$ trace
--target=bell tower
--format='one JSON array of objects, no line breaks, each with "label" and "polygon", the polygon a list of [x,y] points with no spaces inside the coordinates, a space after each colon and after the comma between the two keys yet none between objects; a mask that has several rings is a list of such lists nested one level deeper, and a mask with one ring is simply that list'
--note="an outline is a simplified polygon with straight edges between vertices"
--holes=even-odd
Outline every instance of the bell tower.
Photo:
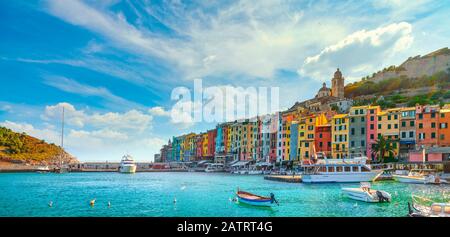
[{"label": "bell tower", "polygon": [[334,74],[334,76],[332,79],[332,96],[340,98],[344,98],[344,77],[342,77],[342,74],[338,67],[337,70]]}]

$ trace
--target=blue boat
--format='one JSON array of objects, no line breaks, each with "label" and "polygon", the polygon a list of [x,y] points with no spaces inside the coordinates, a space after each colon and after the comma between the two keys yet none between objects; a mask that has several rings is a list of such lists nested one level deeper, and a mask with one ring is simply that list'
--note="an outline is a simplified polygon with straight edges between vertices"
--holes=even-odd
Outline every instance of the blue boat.
[{"label": "blue boat", "polygon": [[278,201],[275,199],[275,195],[271,192],[270,197],[261,196],[257,195],[247,192],[238,190],[236,194],[238,199],[239,203],[242,203],[255,206],[269,206],[278,205]]}]

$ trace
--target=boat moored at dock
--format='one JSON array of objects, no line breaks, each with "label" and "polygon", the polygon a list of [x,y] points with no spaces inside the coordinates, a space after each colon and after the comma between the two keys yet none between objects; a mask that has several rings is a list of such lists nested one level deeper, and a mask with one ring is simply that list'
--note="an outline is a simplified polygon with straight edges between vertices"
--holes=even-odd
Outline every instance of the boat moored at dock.
[{"label": "boat moored at dock", "polygon": [[124,155],[122,158],[121,163],[119,167],[119,172],[122,173],[135,173],[136,171],[136,167],[137,167],[135,163],[133,158],[129,155]]},{"label": "boat moored at dock", "polygon": [[397,175],[399,174],[392,175],[394,178],[396,180],[403,183],[424,184],[442,184],[447,183],[445,180],[441,179],[438,175],[434,173],[434,170],[430,169],[413,169],[406,175]]},{"label": "boat moored at dock", "polygon": [[[434,202],[430,199],[414,195],[412,195],[412,199],[413,201],[411,205],[408,201],[409,216],[412,217],[450,217],[450,203],[438,202]],[[424,201],[429,202],[431,202],[431,205],[422,203],[420,203]]]},{"label": "boat moored at dock", "polygon": [[311,160],[302,164],[304,171],[302,175],[302,181],[306,183],[317,183],[340,182],[368,182],[374,180],[383,173],[383,170],[374,170],[366,163],[367,157],[361,154],[354,154],[354,158],[344,159],[329,159],[322,153],[317,153],[315,160]]},{"label": "boat moored at dock", "polygon": [[224,164],[220,163],[211,163],[206,167],[205,172],[225,172],[225,168]]}]

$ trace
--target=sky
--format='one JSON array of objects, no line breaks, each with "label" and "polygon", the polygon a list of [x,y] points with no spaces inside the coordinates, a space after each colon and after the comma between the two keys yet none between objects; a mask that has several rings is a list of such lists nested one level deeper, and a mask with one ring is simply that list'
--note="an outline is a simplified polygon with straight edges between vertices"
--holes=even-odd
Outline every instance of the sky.
[{"label": "sky", "polygon": [[64,148],[81,161],[118,161],[126,152],[140,161],[151,161],[154,155],[172,136],[190,132],[201,132],[216,125],[209,122],[193,122],[181,114],[176,121],[170,115],[176,100],[172,100],[173,89],[181,86],[192,89],[194,79],[202,79],[203,86],[236,87],[279,87],[279,106],[286,109],[296,102],[313,97],[324,81],[329,85],[334,71],[339,67],[348,84],[390,65],[398,65],[411,56],[422,55],[450,45],[450,1],[407,0],[353,1],[196,1],[72,0],[0,1],[0,72],[0,125],[58,144],[61,136],[61,109],[65,108]]}]

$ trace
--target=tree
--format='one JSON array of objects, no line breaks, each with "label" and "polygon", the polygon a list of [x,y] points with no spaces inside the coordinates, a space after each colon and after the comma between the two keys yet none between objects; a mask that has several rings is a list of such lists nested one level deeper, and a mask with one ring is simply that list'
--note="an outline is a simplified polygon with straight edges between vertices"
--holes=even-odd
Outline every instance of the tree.
[{"label": "tree", "polygon": [[385,137],[381,136],[379,136],[379,137],[372,146],[372,154],[374,154],[376,158],[377,156],[378,162],[384,161],[382,160],[384,159],[386,154],[393,154],[395,151],[395,149],[393,145],[396,141],[396,140],[389,138],[386,139]]}]

